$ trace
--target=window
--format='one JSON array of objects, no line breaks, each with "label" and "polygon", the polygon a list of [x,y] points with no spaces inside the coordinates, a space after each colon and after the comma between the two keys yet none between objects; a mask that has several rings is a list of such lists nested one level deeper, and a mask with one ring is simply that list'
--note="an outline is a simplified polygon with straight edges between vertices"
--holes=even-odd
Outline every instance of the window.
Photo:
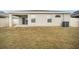
[{"label": "window", "polygon": [[33,19],[32,17],[31,22],[34,23],[36,22],[34,17]]},{"label": "window", "polygon": [[58,18],[62,16],[59,15],[54,16]]},{"label": "window", "polygon": [[52,22],[52,19],[48,19],[47,22],[50,23]]}]

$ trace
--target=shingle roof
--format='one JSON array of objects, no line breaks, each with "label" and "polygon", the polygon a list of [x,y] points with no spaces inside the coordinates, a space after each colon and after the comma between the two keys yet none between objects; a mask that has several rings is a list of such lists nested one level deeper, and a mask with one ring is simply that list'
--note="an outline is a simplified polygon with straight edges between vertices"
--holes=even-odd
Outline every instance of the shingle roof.
[{"label": "shingle roof", "polygon": [[0,11],[0,17],[7,17],[8,15],[8,14],[2,11]]},{"label": "shingle roof", "polygon": [[73,16],[79,16],[79,10],[74,12],[73,12],[71,16],[75,17]]}]

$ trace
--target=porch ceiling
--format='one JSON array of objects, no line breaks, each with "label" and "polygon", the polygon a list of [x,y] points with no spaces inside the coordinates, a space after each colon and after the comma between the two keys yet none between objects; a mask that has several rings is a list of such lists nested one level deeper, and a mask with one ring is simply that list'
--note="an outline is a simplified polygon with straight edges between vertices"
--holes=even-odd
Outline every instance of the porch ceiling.
[{"label": "porch ceiling", "polygon": [[13,16],[23,17],[27,17],[27,15],[15,15]]},{"label": "porch ceiling", "polygon": [[28,13],[10,13],[13,15],[28,15]]}]

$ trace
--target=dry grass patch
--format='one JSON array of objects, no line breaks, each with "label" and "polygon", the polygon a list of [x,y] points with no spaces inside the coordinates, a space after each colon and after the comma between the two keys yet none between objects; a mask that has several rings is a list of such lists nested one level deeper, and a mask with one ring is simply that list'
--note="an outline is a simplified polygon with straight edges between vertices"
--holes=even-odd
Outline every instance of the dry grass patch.
[{"label": "dry grass patch", "polygon": [[79,28],[70,28],[56,27],[32,27],[30,28],[0,28],[0,48],[79,48]]}]

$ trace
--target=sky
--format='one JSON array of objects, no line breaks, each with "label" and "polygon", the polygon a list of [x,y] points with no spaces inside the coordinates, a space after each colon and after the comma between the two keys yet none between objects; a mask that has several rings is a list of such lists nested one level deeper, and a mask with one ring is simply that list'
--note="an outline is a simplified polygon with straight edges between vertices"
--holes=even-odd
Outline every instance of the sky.
[{"label": "sky", "polygon": [[79,0],[0,0],[0,10],[79,10]]}]

